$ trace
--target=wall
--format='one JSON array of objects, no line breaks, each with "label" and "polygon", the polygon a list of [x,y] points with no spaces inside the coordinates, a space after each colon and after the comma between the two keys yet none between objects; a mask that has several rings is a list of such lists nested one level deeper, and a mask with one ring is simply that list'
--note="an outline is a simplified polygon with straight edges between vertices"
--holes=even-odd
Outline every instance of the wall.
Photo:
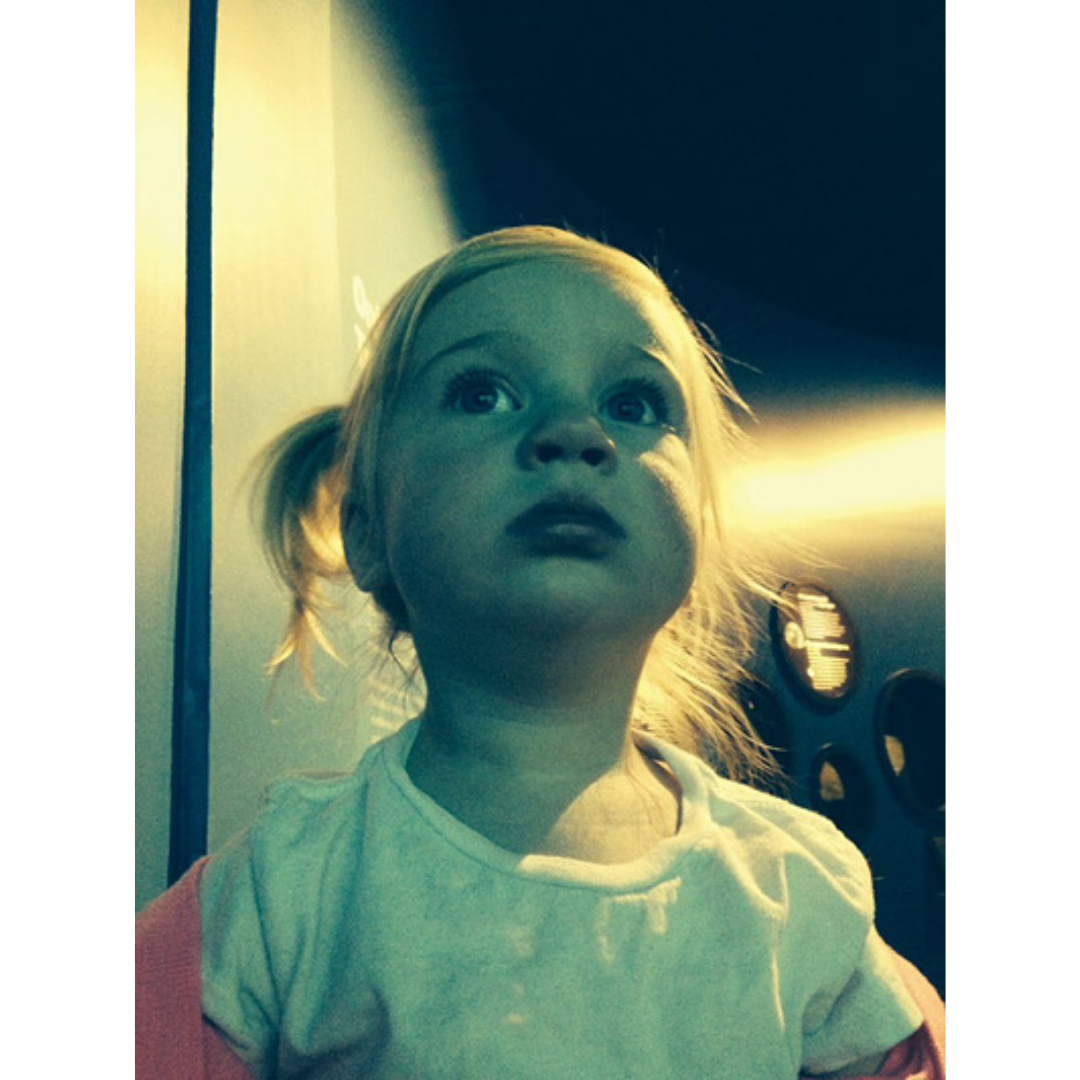
[{"label": "wall", "polygon": [[161,889],[166,873],[169,831],[169,776],[171,764],[172,627],[175,603],[176,545],[184,359],[184,334],[186,106],[188,7],[168,0],[139,0],[136,8],[135,215],[136,412],[135,437],[136,557],[135,665],[136,837],[136,906],[141,906]]},{"label": "wall", "polygon": [[[214,529],[209,848],[213,850],[253,817],[268,781],[292,769],[349,769],[372,736],[374,712],[365,673],[326,662],[317,667],[321,701],[309,696],[291,672],[273,690],[263,671],[285,622],[286,604],[268,571],[249,515],[250,465],[261,448],[284,426],[311,408],[344,399],[353,374],[356,343],[373,309],[410,273],[450,246],[455,236],[421,124],[389,52],[357,6],[314,0],[300,4],[223,0],[218,11],[214,153]],[[140,317],[140,564],[137,747],[139,782],[137,906],[164,889],[167,852],[172,608],[183,341],[183,265],[172,258],[168,283],[143,259],[138,285],[156,304]],[[164,3],[140,0],[140,88],[168,75],[169,105],[147,97],[139,130],[140,160],[151,160],[159,139],[169,145],[167,185],[157,171],[139,180],[147,211],[138,221],[141,240],[167,225],[178,254],[183,255],[183,109],[186,20]],[[358,655],[370,625],[365,607],[350,599],[337,639],[346,658]],[[160,341],[169,364],[153,360]]]},{"label": "wall", "polygon": [[[913,669],[945,682],[945,607],[944,405],[889,396],[883,388],[875,402],[864,402],[861,410],[822,411],[808,423],[787,418],[763,431],[760,452],[765,459],[778,443],[783,452],[762,470],[797,484],[780,487],[791,508],[785,516],[780,507],[763,531],[772,564],[783,580],[824,586],[841,603],[855,633],[860,667],[850,695],[837,706],[814,706],[788,675],[776,651],[767,607],[760,607],[761,635],[751,668],[772,692],[790,734],[785,764],[790,778],[789,798],[827,813],[830,809],[814,802],[817,754],[828,746],[851,762],[867,792],[840,809],[850,817],[839,822],[868,858],[874,878],[880,932],[891,945],[914,962],[945,993],[944,821],[921,820],[899,799],[887,773],[876,730],[877,709],[885,683],[898,672]],[[929,713],[919,721],[929,736],[928,751],[942,759],[946,750],[940,716]],[[838,490],[830,490],[827,480],[848,479]]]}]

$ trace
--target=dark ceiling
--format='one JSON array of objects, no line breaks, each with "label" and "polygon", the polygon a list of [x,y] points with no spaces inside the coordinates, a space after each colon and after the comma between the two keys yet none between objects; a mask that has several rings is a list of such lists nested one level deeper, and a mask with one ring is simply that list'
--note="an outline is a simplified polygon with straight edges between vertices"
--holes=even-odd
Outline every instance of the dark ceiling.
[{"label": "dark ceiling", "polygon": [[448,175],[454,212],[468,234],[523,221],[565,224],[654,260],[690,311],[716,333],[724,350],[801,378],[898,380],[932,389],[944,387],[944,4],[938,0],[744,0],[738,3],[618,3],[611,0],[482,3],[478,0],[395,0],[382,5],[385,22]]}]

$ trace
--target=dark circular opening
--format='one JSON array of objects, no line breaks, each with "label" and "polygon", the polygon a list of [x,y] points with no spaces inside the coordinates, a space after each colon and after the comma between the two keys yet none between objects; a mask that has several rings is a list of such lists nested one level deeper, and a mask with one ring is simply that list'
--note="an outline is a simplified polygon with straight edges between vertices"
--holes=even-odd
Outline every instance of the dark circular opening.
[{"label": "dark circular opening", "polygon": [[810,771],[810,800],[814,809],[828,818],[853,841],[862,840],[871,825],[872,802],[870,785],[865,772],[856,757],[842,747],[827,745],[818,750]]},{"label": "dark circular opening", "polygon": [[875,720],[877,750],[883,769],[898,800],[922,824],[936,831],[944,829],[945,803],[945,682],[937,676],[922,671],[902,671],[890,676],[878,697]]}]

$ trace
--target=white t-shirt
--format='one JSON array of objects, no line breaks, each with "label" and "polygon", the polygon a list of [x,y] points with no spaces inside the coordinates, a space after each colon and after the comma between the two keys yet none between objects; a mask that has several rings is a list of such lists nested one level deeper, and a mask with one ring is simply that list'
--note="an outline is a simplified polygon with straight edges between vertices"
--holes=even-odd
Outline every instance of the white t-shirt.
[{"label": "white t-shirt", "polygon": [[412,784],[404,766],[419,725],[415,720],[367,752],[353,774],[336,780],[280,780],[255,823],[208,863],[201,892],[203,1009],[259,1076],[577,1080],[603,1078],[792,1080],[800,1070],[826,1072],[897,1044],[921,1025],[921,1017],[873,927],[873,895],[867,864],[826,818],[718,777],[697,758],[659,740],[645,740],[670,766],[683,788],[680,830],[635,862],[613,865],[503,851],[457,820]]}]

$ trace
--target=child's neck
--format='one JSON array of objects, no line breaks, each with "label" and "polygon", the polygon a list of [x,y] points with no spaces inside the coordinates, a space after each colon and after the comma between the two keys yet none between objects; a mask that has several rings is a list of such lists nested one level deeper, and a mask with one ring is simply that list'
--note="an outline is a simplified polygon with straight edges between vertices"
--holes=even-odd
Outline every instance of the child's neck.
[{"label": "child's neck", "polygon": [[605,756],[598,754],[591,762],[577,759],[571,746],[559,744],[558,737],[569,729],[551,728],[550,757],[538,749],[544,740],[509,736],[506,730],[475,741],[447,745],[433,717],[425,715],[406,767],[415,785],[455,818],[502,849],[520,854],[556,855],[599,864],[627,863],[642,857],[678,830],[682,799],[677,781],[667,768],[642,754],[629,737],[609,768],[604,768]]},{"label": "child's neck", "polygon": [[521,664],[511,673],[488,657],[480,664],[441,664],[429,654],[424,663],[429,702],[406,768],[416,785],[453,815],[501,847],[521,853],[556,854],[598,862],[630,862],[676,830],[679,813],[678,784],[667,770],[643,755],[632,739],[630,723],[641,661],[635,659],[619,671],[610,652],[584,675],[580,652],[566,665],[552,664],[550,656],[535,662],[532,678],[522,678]]},{"label": "child's neck", "polygon": [[493,773],[504,773],[521,782],[533,779],[545,784],[563,775],[571,782],[622,769],[634,753],[628,730],[647,646],[636,649],[583,641],[542,642],[434,640],[420,637],[416,642],[426,683],[425,739],[442,757]]}]

